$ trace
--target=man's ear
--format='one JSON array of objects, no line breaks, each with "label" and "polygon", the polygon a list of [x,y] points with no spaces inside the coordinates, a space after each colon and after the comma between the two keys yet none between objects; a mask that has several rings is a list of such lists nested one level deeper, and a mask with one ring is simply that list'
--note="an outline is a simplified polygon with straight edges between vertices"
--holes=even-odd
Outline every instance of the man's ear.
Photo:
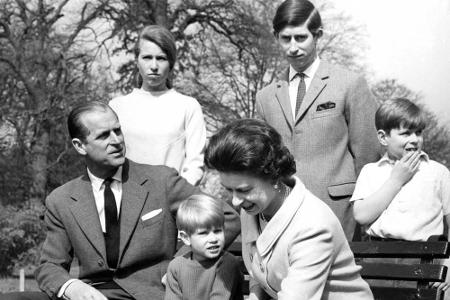
[{"label": "man's ear", "polygon": [[377,131],[378,139],[381,145],[383,146],[387,146],[386,136],[387,138],[388,134],[383,130],[381,129]]},{"label": "man's ear", "polygon": [[190,246],[191,244],[190,238],[188,234],[184,231],[179,231],[179,234],[181,239],[186,246]]},{"label": "man's ear", "polygon": [[74,138],[71,140],[72,144],[77,152],[81,155],[86,155],[86,151],[83,142],[78,138]]},{"label": "man's ear", "polygon": [[315,39],[317,40],[323,36],[323,30],[321,26],[320,29],[319,27],[314,35]]}]

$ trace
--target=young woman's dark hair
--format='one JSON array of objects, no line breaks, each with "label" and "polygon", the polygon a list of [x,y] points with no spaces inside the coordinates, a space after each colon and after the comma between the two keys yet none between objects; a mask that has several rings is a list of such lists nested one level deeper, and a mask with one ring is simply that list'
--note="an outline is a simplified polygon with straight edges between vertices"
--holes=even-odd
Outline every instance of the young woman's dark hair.
[{"label": "young woman's dark hair", "polygon": [[311,32],[313,36],[317,36],[322,28],[322,21],[319,12],[311,2],[307,0],[286,0],[279,6],[274,17],[273,22],[273,26],[274,34],[276,35],[287,26],[300,26],[306,23],[307,29]]},{"label": "young woman's dark hair", "polygon": [[240,172],[253,176],[267,180],[275,181],[286,178],[296,173],[295,160],[283,143],[280,134],[272,127],[263,121],[254,119],[242,119],[233,122],[225,126],[212,136],[205,153],[205,165],[220,172],[229,173]]}]

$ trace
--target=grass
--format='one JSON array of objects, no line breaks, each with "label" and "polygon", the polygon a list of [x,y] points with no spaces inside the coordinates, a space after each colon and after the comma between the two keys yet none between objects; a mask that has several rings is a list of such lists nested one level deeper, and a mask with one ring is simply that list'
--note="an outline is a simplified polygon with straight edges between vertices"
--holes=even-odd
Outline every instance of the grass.
[{"label": "grass", "polygon": [[[3,278],[0,278],[0,293],[10,292],[14,292],[19,291],[19,278],[17,277],[7,277]],[[36,280],[33,278],[26,278],[25,281],[25,291],[39,291],[39,289]]]}]

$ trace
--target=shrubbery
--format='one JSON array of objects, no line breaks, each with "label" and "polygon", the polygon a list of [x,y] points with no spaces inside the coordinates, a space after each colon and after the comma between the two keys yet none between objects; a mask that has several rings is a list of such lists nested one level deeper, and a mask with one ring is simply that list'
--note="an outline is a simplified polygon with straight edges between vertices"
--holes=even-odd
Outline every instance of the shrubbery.
[{"label": "shrubbery", "polygon": [[45,238],[45,228],[43,220],[40,219],[41,212],[28,208],[19,208],[10,206],[4,207],[0,207],[0,276],[11,275],[15,268],[24,268],[31,272],[37,264],[38,260],[40,246]]}]

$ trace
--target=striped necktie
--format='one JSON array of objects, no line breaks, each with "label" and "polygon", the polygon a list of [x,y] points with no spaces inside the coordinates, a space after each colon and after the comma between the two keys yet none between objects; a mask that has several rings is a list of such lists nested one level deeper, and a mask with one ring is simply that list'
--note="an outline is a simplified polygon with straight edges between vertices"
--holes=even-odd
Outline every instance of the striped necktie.
[{"label": "striped necktie", "polygon": [[304,97],[306,92],[306,87],[305,83],[304,78],[305,75],[302,73],[297,73],[297,75],[295,75],[300,77],[300,79],[298,87],[296,102],[295,111],[295,115],[297,118],[297,115]]}]

